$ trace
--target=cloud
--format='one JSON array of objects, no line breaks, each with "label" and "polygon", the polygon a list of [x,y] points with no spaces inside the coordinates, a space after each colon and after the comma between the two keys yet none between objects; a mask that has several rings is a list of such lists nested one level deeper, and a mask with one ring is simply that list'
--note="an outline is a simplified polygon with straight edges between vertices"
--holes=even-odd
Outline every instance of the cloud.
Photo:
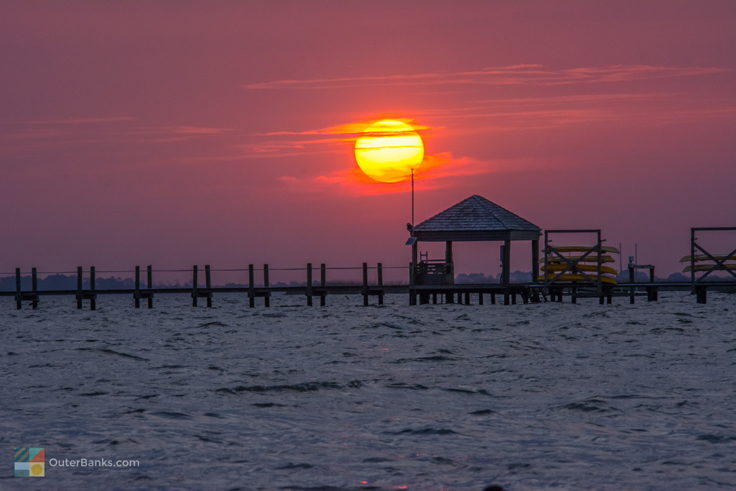
[{"label": "cloud", "polygon": [[4,145],[1,152],[5,154],[49,147],[67,147],[94,144],[157,144],[182,142],[192,139],[222,135],[233,131],[231,129],[215,127],[190,125],[157,125],[143,124],[136,118],[129,116],[111,116],[21,121],[7,121],[0,123],[3,129],[0,133],[0,140]]},{"label": "cloud", "polygon": [[39,120],[29,121],[26,123],[37,125],[82,125],[89,124],[112,123],[131,121],[136,120],[136,118],[129,116],[115,116],[111,117],[100,117],[78,118],[55,119],[49,120]]},{"label": "cloud", "polygon": [[[628,122],[635,124],[670,124],[733,116],[734,105],[724,101],[694,98],[688,94],[675,92],[630,92],[618,91],[593,94],[555,94],[540,96],[497,98],[467,98],[438,101],[441,105],[413,110],[412,114],[422,121],[442,121],[444,126],[430,126],[417,123],[416,119],[404,119],[419,131],[426,142],[437,136],[480,133],[517,132],[568,127],[574,125]],[[279,157],[331,152],[353,145],[358,135],[372,122],[386,116],[380,116],[367,121],[341,124],[327,127],[261,132],[253,135],[254,141],[242,147],[246,156]]]},{"label": "cloud", "polygon": [[[356,165],[346,169],[339,169],[326,174],[304,178],[300,178],[293,176],[282,176],[278,179],[283,185],[288,186],[291,190],[310,193],[314,191],[318,193],[337,190],[348,195],[359,196],[402,193],[409,192],[411,188],[410,180],[394,183],[385,183],[376,181],[366,176]],[[439,189],[453,184],[452,178],[458,178],[494,172],[496,168],[493,163],[480,161],[467,157],[456,157],[449,153],[442,153],[433,155],[426,155],[424,160],[415,174],[415,185],[422,190]]]},{"label": "cloud", "polygon": [[222,134],[228,131],[227,129],[223,128],[192,126],[165,126],[158,128],[152,128],[156,131],[165,132],[181,135],[213,135]]},{"label": "cloud", "polygon": [[438,72],[411,74],[397,74],[372,76],[305,79],[284,79],[244,84],[243,88],[247,90],[315,90],[336,89],[367,86],[430,86],[453,85],[461,86],[474,85],[509,85],[513,86],[528,85],[539,85],[546,86],[584,84],[619,83],[628,81],[711,75],[730,72],[730,69],[719,67],[685,67],[646,65],[613,65],[596,67],[550,68],[543,65],[529,64],[486,68],[472,71]]},{"label": "cloud", "polygon": [[415,119],[393,117],[385,115],[368,120],[313,129],[297,130],[283,130],[257,133],[253,135],[258,141],[237,147],[243,150],[243,158],[256,157],[289,157],[299,155],[307,155],[332,153],[347,146],[353,147],[356,138],[369,126],[377,120],[386,119],[392,119],[404,122],[411,125],[415,129],[419,131],[430,130],[428,126],[417,123]]},{"label": "cloud", "polygon": [[368,121],[364,121],[355,123],[347,123],[318,129],[298,131],[275,131],[255,134],[258,136],[292,136],[339,135],[347,139],[353,139],[363,132],[369,126],[377,120],[386,119],[390,119],[403,122],[410,125],[416,130],[421,131],[430,128],[417,123],[415,119],[395,117],[389,115],[387,116],[375,117]]}]

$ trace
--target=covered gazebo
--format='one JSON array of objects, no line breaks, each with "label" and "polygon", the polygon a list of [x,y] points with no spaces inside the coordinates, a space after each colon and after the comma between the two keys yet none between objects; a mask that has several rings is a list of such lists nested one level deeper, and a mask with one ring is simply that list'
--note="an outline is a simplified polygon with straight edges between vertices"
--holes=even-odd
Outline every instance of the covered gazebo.
[{"label": "covered gazebo", "polygon": [[[410,280],[412,285],[452,285],[454,281],[453,241],[482,241],[503,242],[501,257],[502,265],[501,283],[507,287],[510,282],[511,241],[531,241],[531,266],[532,282],[536,281],[539,264],[539,238],[541,229],[537,226],[487,199],[478,195],[473,195],[411,228],[408,244],[412,245],[412,264]],[[427,257],[419,257],[419,242],[445,242],[445,260],[431,260]]]}]

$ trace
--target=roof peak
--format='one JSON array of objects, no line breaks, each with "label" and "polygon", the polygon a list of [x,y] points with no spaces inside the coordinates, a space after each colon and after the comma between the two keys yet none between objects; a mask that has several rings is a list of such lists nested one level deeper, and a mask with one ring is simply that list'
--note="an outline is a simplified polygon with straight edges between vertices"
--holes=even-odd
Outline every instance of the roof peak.
[{"label": "roof peak", "polygon": [[414,230],[420,232],[459,231],[477,231],[481,232],[498,231],[540,231],[539,227],[480,195],[474,194],[417,225]]}]

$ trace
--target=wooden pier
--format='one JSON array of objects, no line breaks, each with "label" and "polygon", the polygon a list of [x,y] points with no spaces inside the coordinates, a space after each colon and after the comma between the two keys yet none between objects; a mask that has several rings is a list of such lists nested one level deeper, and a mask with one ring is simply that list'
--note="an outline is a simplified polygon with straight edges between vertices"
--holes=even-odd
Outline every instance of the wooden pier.
[{"label": "wooden pier", "polygon": [[[16,308],[21,309],[25,301],[34,309],[38,308],[42,296],[74,296],[77,308],[82,309],[88,303],[90,310],[96,310],[98,297],[104,295],[130,295],[135,308],[140,308],[144,300],[149,308],[153,308],[155,296],[163,294],[188,294],[194,308],[202,298],[208,308],[213,306],[215,293],[240,293],[247,297],[249,308],[255,308],[260,297],[265,307],[271,307],[274,292],[305,296],[306,306],[313,306],[315,297],[319,298],[319,306],[326,306],[329,294],[361,295],[363,306],[369,306],[372,298],[381,306],[387,293],[408,294],[410,305],[446,303],[469,304],[476,297],[479,305],[483,305],[487,297],[491,306],[502,301],[505,306],[518,303],[561,302],[567,296],[572,303],[583,297],[597,297],[600,304],[611,304],[614,297],[628,297],[632,305],[638,296],[646,296],[648,301],[657,301],[661,290],[688,291],[694,294],[697,303],[707,303],[708,290],[736,289],[736,248],[726,254],[712,254],[698,240],[698,233],[736,231],[736,227],[691,228],[691,255],[680,260],[690,264],[685,270],[691,272],[691,282],[672,282],[654,281],[654,266],[629,263],[629,282],[620,283],[604,275],[613,273],[602,263],[612,261],[606,254],[616,249],[604,246],[599,229],[555,230],[545,231],[544,243],[543,276],[537,277],[537,267],[540,261],[538,247],[538,228],[516,216],[515,221],[527,228],[522,234],[512,230],[466,232],[462,235],[436,227],[423,230],[421,224],[411,230],[412,262],[405,266],[384,267],[382,262],[370,267],[366,262],[357,267],[329,267],[324,263],[319,264],[318,281],[312,262],[298,268],[271,268],[267,263],[257,269],[253,263],[242,269],[214,269],[209,265],[204,265],[204,284],[200,283],[201,268],[195,264],[191,269],[156,270],[150,265],[146,266],[144,284],[140,265],[129,271],[114,271],[132,278],[133,288],[97,288],[97,268],[77,266],[75,274],[76,288],[64,289],[39,289],[39,275],[46,274],[33,267],[30,271],[30,289],[23,287],[25,276],[20,268],[15,269],[15,291],[0,291],[0,297],[14,297]],[[504,240],[501,252],[503,268],[500,283],[478,284],[454,284],[452,240]],[[509,249],[512,240],[530,240],[532,245],[532,282],[510,283]],[[433,262],[426,258],[417,263],[417,240],[446,242],[445,260]],[[594,244],[587,246],[552,246],[549,234],[592,234],[596,237]],[[154,273],[191,273],[191,284],[184,286],[154,286]],[[271,284],[271,273],[275,271],[288,271],[305,275],[303,284]],[[237,273],[246,281],[237,286],[214,286],[213,275],[221,272]],[[329,271],[351,270],[361,275],[360,281],[340,283],[328,280]],[[384,269],[401,270],[409,284],[384,284]],[[459,204],[496,212],[497,205],[475,196]],[[636,269],[649,269],[649,282],[634,282]],[[707,280],[711,274],[722,271],[730,273],[728,280]],[[566,274],[576,279],[578,275],[586,281],[562,281]],[[594,277],[584,275],[592,267],[584,263],[593,263]],[[576,251],[579,256],[563,256],[568,251]],[[375,272],[375,281],[370,281],[371,272]],[[453,210],[455,206],[435,218]]]},{"label": "wooden pier", "polygon": [[[97,288],[97,268],[76,268],[76,288],[47,290],[38,288],[38,269],[33,267],[30,272],[30,289],[22,289],[23,277],[20,267],[15,270],[15,291],[0,291],[0,297],[14,297],[16,308],[20,310],[25,302],[29,302],[31,308],[38,309],[42,296],[73,296],[79,309],[88,306],[90,310],[96,310],[99,297],[111,295],[129,295],[135,308],[140,308],[144,302],[149,309],[154,307],[154,300],[157,296],[171,294],[190,295],[192,307],[200,306],[199,299],[204,299],[206,307],[213,307],[215,295],[224,293],[243,294],[250,308],[256,307],[260,298],[264,307],[271,307],[273,294],[282,293],[304,297],[306,306],[313,306],[315,297],[319,298],[319,306],[326,306],[329,294],[355,295],[362,297],[362,305],[369,306],[374,298],[377,305],[382,305],[386,294],[408,294],[410,305],[439,304],[468,304],[513,305],[519,303],[561,302],[566,298],[574,304],[580,298],[598,298],[600,304],[611,303],[614,297],[628,298],[632,304],[637,296],[646,296],[648,301],[658,301],[660,290],[689,291],[695,295],[697,303],[706,303],[708,290],[736,288],[736,281],[703,282],[694,284],[690,282],[632,282],[604,285],[602,289],[577,283],[511,283],[431,285],[386,284],[383,280],[383,265],[379,263],[373,267],[364,262],[361,267],[339,268],[334,269],[361,271],[362,281],[354,283],[328,283],[329,268],[323,263],[319,265],[319,280],[315,278],[315,269],[311,263],[302,268],[288,268],[280,270],[303,271],[307,281],[301,285],[271,285],[270,272],[276,270],[265,264],[257,270],[252,263],[245,269],[215,270],[209,265],[204,266],[204,284],[200,283],[201,268],[195,264],[191,269],[192,284],[184,286],[153,286],[154,273],[173,270],[156,270],[149,264],[145,269],[146,282],[142,282],[142,267],[136,266],[132,271],[133,288]],[[242,286],[213,286],[213,274],[221,271],[243,273],[248,281]],[[375,270],[376,280],[370,283],[368,274]],[[257,272],[261,272],[261,282],[256,281]],[[407,271],[407,267],[393,267]]]},{"label": "wooden pier", "polygon": [[[307,281],[302,285],[270,285],[270,272],[275,270],[266,263],[258,270],[251,263],[247,269],[227,269],[223,271],[247,274],[247,283],[243,286],[213,286],[213,273],[219,272],[208,265],[204,265],[204,285],[200,283],[201,268],[195,264],[191,269],[191,286],[175,287],[154,286],[153,278],[155,272],[183,272],[188,270],[154,270],[150,264],[146,268],[146,283],[141,282],[141,267],[136,265],[132,271],[118,271],[118,273],[132,273],[134,288],[97,288],[97,269],[93,265],[86,270],[80,266],[76,269],[76,289],[42,290],[38,288],[38,270],[34,267],[31,271],[31,289],[22,289],[23,277],[20,267],[15,269],[15,291],[0,291],[0,296],[14,296],[17,309],[21,309],[24,302],[30,302],[33,309],[38,309],[41,296],[74,295],[79,310],[88,302],[90,310],[96,310],[99,295],[131,295],[135,309],[141,307],[142,300],[147,301],[147,308],[153,308],[155,297],[160,294],[190,294],[193,308],[199,306],[199,300],[204,299],[207,307],[213,307],[214,293],[243,293],[247,297],[250,309],[256,307],[256,299],[262,298],[264,307],[271,307],[271,296],[276,292],[304,296],[307,306],[313,306],[315,297],[319,297],[319,306],[325,306],[329,294],[349,294],[362,296],[364,306],[370,305],[370,299],[375,297],[378,305],[383,305],[386,293],[406,293],[407,287],[403,285],[385,285],[383,279],[384,265],[380,263],[373,267],[364,262],[361,267],[341,267],[334,270],[353,270],[362,272],[362,283],[328,283],[328,266],[323,262],[319,267],[319,281],[315,282],[313,265],[309,262],[305,268],[283,268],[276,271],[305,271]],[[376,274],[376,282],[370,282],[368,274],[373,270]],[[256,279],[257,271],[263,275],[259,284]],[[403,267],[394,267],[390,269],[407,269]]]}]

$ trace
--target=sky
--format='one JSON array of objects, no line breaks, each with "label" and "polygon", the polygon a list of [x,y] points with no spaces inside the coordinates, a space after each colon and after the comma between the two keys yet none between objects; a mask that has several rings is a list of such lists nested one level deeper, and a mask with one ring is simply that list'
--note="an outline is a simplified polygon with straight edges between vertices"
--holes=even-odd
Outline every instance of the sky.
[{"label": "sky", "polygon": [[[250,263],[289,267],[311,262],[339,266],[378,262],[403,266],[410,260],[406,224],[410,219],[409,184],[379,184],[359,175],[352,144],[361,126],[386,117],[412,121],[425,142],[425,170],[416,174],[417,223],[471,195],[480,194],[543,228],[600,228],[609,245],[622,245],[624,258],[638,247],[639,263],[654,263],[662,275],[681,270],[679,258],[689,252],[690,226],[736,226],[736,56],[736,3],[730,0],[592,1],[225,1],[3,1],[0,5],[0,214],[5,232],[0,273],[19,267],[61,272],[82,264],[112,269],[144,264],[172,268],[209,263],[216,267],[241,267]],[[498,244],[461,244],[456,248],[457,272],[497,272]],[[703,235],[715,252],[729,252],[736,247],[736,234]],[[528,244],[512,247],[515,268],[528,269]]]}]

